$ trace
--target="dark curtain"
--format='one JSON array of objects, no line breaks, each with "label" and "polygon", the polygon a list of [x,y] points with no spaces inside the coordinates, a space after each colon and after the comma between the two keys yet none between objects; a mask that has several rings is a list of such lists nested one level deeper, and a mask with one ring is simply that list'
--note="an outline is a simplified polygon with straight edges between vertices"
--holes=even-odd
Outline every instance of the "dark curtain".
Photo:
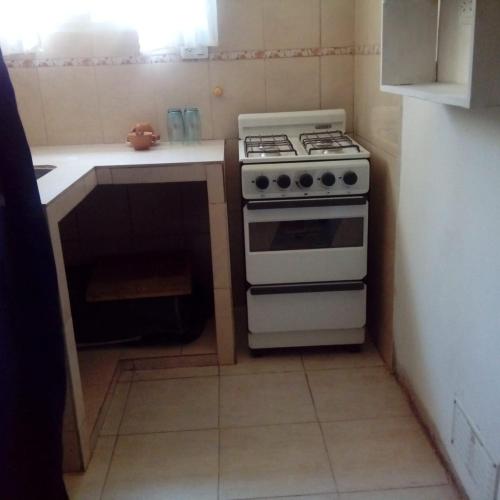
[{"label": "dark curtain", "polygon": [[36,183],[30,151],[17,110],[14,91],[0,51],[0,498],[8,500],[68,499],[62,479],[62,423],[65,394],[65,369],[63,335],[54,262],[47,226]]}]

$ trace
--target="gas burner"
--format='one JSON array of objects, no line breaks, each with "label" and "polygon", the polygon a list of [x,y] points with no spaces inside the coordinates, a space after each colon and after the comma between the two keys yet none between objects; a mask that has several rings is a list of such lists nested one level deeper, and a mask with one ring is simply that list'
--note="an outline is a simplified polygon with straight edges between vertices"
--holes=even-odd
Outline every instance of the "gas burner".
[{"label": "gas burner", "polygon": [[335,130],[336,131],[331,131],[311,133],[304,133],[299,136],[299,139],[304,147],[308,155],[325,155],[339,153],[343,153],[345,149],[354,149],[358,152],[360,152],[360,147],[354,143],[348,136],[344,135],[341,131]]},{"label": "gas burner", "polygon": [[297,156],[297,152],[290,141],[287,135],[283,134],[281,135],[271,135],[249,136],[245,137],[244,144],[246,157],[263,157],[288,156],[293,155]]}]

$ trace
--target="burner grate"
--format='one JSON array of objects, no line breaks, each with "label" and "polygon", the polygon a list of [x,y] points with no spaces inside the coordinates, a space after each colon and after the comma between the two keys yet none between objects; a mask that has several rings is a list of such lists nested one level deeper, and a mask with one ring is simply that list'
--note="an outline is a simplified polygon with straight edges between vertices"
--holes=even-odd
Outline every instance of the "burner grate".
[{"label": "burner grate", "polygon": [[345,149],[355,149],[359,152],[361,152],[359,146],[353,143],[351,139],[340,131],[336,130],[337,131],[330,131],[311,133],[303,133],[298,137],[307,153],[310,155],[321,153],[327,154],[331,152],[341,151]]},{"label": "burner grate", "polygon": [[262,157],[271,156],[278,156],[290,154],[297,156],[297,152],[290,141],[287,135],[283,134],[281,135],[271,135],[249,136],[245,137],[244,143],[245,147],[245,154],[248,158],[254,155]]}]

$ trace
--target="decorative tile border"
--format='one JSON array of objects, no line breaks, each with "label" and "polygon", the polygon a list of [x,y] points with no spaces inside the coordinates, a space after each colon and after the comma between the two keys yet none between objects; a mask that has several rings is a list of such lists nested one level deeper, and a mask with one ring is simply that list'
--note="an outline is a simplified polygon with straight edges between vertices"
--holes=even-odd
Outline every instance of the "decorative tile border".
[{"label": "decorative tile border", "polygon": [[381,48],[379,44],[372,44],[370,45],[359,45],[354,47],[354,54],[357,55],[380,55],[381,53]]},{"label": "decorative tile border", "polygon": [[285,49],[257,50],[225,51],[215,51],[209,54],[209,60],[227,61],[234,60],[244,60],[267,59],[285,58],[308,57],[313,57],[335,55],[353,55],[353,46],[346,47],[311,48]]},{"label": "decorative tile border", "polygon": [[[46,58],[33,55],[21,56],[6,56],[5,60],[7,67],[12,68],[63,67],[92,66],[111,66],[145,64],[154,64],[172,62],[193,62],[191,61],[183,61],[178,53],[166,53],[155,55],[135,55],[125,56],[89,57]],[[380,54],[380,45],[367,45],[340,47],[284,49],[227,51],[210,50],[209,61],[229,61],[308,57],[351,55],[375,55]]]}]

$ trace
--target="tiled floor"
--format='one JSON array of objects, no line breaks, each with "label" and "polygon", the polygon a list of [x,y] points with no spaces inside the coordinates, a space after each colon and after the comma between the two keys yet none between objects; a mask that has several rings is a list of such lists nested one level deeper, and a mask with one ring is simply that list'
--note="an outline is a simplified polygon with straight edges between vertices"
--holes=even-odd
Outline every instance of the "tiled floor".
[{"label": "tiled floor", "polygon": [[[198,355],[216,354],[217,350],[214,325],[213,320],[209,320],[201,336],[189,344],[183,345],[132,346],[108,347],[80,350],[78,354],[84,399],[86,411],[86,420],[90,434],[93,430],[113,379],[120,361],[130,361],[144,365],[165,364],[165,358],[183,357],[184,356],[192,358]],[[159,378],[165,378],[160,370],[151,370],[155,373],[159,371]],[[148,369],[143,376],[155,378],[155,375],[148,375]],[[217,375],[217,370],[212,374]]]},{"label": "tiled floor", "polygon": [[136,371],[131,381],[118,383],[89,470],[84,474],[68,474],[65,479],[72,500],[248,499],[369,500],[453,500],[458,498],[434,452],[414,417],[402,392],[371,345],[358,354],[339,349],[318,352],[273,354],[253,359],[240,344],[238,365],[228,367],[179,368]]}]

